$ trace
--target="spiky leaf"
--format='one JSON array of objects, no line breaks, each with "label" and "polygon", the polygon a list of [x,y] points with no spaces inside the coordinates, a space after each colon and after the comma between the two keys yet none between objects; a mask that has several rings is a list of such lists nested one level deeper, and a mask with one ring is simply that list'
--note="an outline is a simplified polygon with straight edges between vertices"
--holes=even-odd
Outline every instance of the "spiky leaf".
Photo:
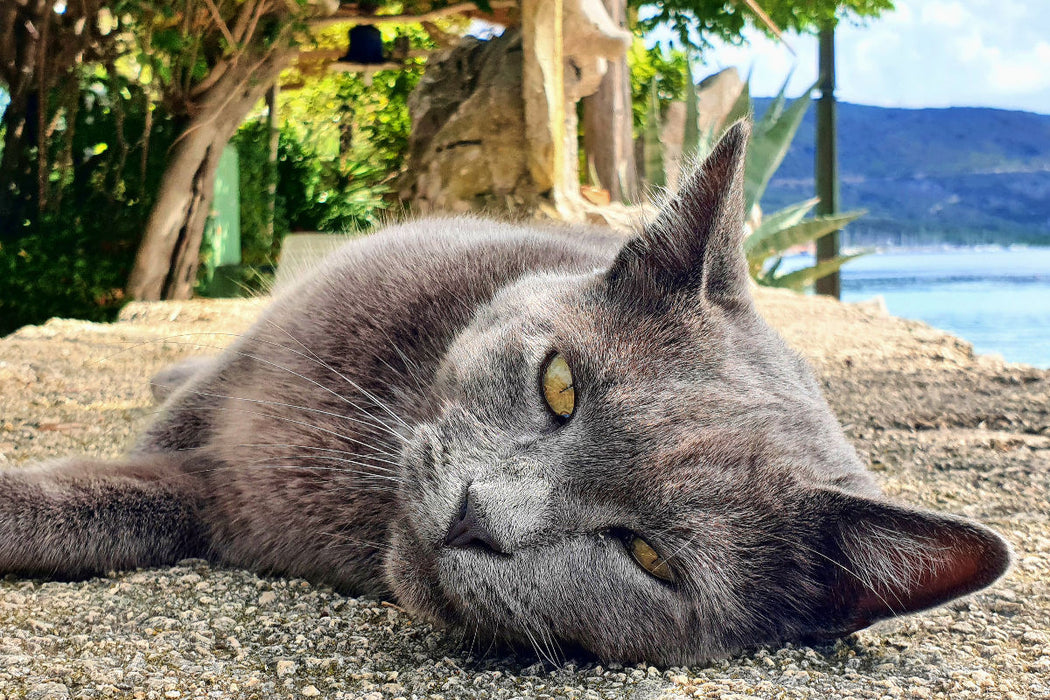
[{"label": "spiky leaf", "polygon": [[682,159],[683,163],[688,163],[699,156],[701,145],[701,137],[699,129],[699,97],[693,75],[691,58],[687,57],[686,64],[685,118],[683,140]]},{"label": "spiky leaf", "polygon": [[774,124],[781,118],[786,100],[786,96],[787,88],[794,71],[792,70],[788,74],[782,86],[768,107],[762,118],[758,121],[757,128],[764,129]]},{"label": "spiky leaf", "polygon": [[753,116],[753,107],[750,95],[749,85],[749,81],[744,83],[740,94],[725,118],[722,126],[728,126],[743,118]]},{"label": "spiky leaf", "polygon": [[745,239],[744,244],[745,253],[749,256],[762,247],[761,242],[768,236],[778,231],[800,222],[811,209],[819,202],[819,198],[813,198],[798,203],[764,216],[756,229]]},{"label": "spiky leaf", "polygon": [[660,136],[660,111],[656,80],[654,77],[650,85],[650,97],[644,132],[645,170],[646,180],[651,187],[662,187],[665,183],[665,174]]},{"label": "spiky leaf", "polygon": [[782,255],[793,247],[805,244],[841,228],[866,213],[863,209],[839,214],[812,218],[788,225],[778,230],[771,228],[764,232],[761,239],[752,244],[753,249],[748,255],[749,265],[761,268],[761,262],[774,255]]},{"label": "spiky leaf", "polygon": [[759,284],[767,286],[791,289],[795,291],[802,291],[816,280],[838,271],[846,262],[866,254],[871,251],[864,251],[853,254],[838,256],[809,267],[776,277],[761,277],[756,280]]},{"label": "spiky leaf", "polygon": [[761,198],[772,176],[780,165],[788,150],[794,136],[811,101],[811,94],[815,84],[788,105],[777,118],[768,122],[764,120],[759,122],[755,129],[750,144],[745,169],[745,201],[746,211],[750,212],[752,208]]}]

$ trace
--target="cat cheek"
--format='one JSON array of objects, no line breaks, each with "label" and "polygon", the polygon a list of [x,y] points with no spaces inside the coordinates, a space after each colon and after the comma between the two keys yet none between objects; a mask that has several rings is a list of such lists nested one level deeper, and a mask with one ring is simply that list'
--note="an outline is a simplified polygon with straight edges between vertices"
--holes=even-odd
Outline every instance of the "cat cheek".
[{"label": "cat cheek", "polygon": [[391,527],[390,547],[385,558],[383,570],[385,581],[403,608],[442,627],[452,621],[450,608],[436,593],[440,589],[433,559],[415,540],[409,533],[409,527],[403,518]]}]

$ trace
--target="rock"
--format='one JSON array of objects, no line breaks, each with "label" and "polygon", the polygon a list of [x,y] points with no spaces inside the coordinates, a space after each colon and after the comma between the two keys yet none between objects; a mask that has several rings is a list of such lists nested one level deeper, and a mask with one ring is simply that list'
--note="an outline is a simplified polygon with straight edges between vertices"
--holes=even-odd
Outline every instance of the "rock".
[{"label": "rock", "polygon": [[59,700],[69,698],[69,691],[67,686],[61,683],[51,682],[37,685],[27,692],[25,696],[27,700]]},{"label": "rock", "polygon": [[512,211],[535,205],[540,195],[527,171],[522,83],[522,50],[520,33],[508,30],[502,36],[486,41],[468,38],[452,49],[432,56],[423,77],[408,100],[412,121],[407,173],[402,183],[401,196],[422,211],[446,210],[461,211],[494,207]]},{"label": "rock", "polygon": [[[553,88],[550,56],[554,55],[545,28],[550,21],[549,10],[541,1],[522,6],[522,24],[528,31],[508,30],[501,36],[483,41],[469,36],[451,49],[432,55],[421,81],[408,99],[412,123],[407,170],[400,187],[400,196],[421,211],[499,210],[517,212],[539,209],[580,218],[584,205],[578,190],[576,101],[596,91],[611,59],[624,55],[632,36],[613,22],[599,0],[566,0],[563,17],[563,103],[551,106],[547,93]],[[576,201],[576,207],[562,206],[569,199]],[[535,35],[530,45],[522,39]],[[560,140],[562,149],[553,147]]]}]

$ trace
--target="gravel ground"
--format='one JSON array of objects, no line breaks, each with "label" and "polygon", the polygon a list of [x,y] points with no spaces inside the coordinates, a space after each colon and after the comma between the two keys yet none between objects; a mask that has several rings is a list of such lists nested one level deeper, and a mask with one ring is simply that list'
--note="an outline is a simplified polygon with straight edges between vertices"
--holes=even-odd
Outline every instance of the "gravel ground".
[{"label": "gravel ground", "polygon": [[[870,309],[783,293],[761,293],[762,312],[817,366],[829,397],[853,441],[892,495],[913,503],[976,517],[1005,534],[1016,551],[1016,565],[995,588],[944,608],[878,626],[828,646],[761,650],[705,667],[663,669],[576,662],[556,669],[527,658],[494,657],[461,648],[453,639],[386,603],[345,597],[298,580],[272,580],[190,559],[168,569],[128,572],[77,583],[0,579],[0,698],[55,698],[326,697],[337,698],[681,698],[1050,698],[1050,527],[1046,513],[1050,470],[1050,373],[974,355],[966,343],[923,325],[892,318]],[[261,302],[199,301],[132,305],[113,326],[57,319],[0,340],[0,464],[9,467],[71,452],[116,456],[154,412],[145,383],[152,372],[180,357],[228,343],[230,335],[186,335],[241,330],[259,310]]]}]

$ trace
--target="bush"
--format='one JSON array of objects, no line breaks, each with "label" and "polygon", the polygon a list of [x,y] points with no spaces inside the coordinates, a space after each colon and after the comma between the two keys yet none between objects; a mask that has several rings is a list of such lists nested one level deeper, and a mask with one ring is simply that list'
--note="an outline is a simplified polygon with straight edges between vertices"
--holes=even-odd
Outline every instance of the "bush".
[{"label": "bush", "polygon": [[[142,137],[148,100],[136,86],[118,76],[86,75],[71,134],[63,121],[50,142],[49,162],[53,164],[48,207],[31,221],[3,215],[14,230],[8,229],[0,246],[0,336],[23,325],[41,322],[53,316],[74,317],[97,321],[112,320],[125,302],[123,290],[161,177],[174,131],[172,121],[155,112],[148,144]],[[16,186],[27,189],[34,186],[35,172],[30,172]],[[143,147],[148,148],[147,158],[143,159]]]}]

